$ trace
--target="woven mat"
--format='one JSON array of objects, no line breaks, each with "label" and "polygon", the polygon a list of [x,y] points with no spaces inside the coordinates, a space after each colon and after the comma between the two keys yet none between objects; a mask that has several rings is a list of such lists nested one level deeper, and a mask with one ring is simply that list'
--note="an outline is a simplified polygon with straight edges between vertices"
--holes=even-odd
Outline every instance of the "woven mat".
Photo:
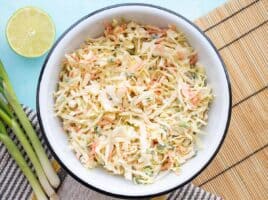
[{"label": "woven mat", "polygon": [[[194,180],[194,184],[206,190],[228,199],[268,199],[266,190],[267,186],[267,181],[264,174],[267,174],[267,167],[264,166],[264,161],[267,160],[268,129],[267,125],[268,117],[267,113],[268,109],[267,98],[268,100],[268,59],[267,22],[268,18],[267,13],[268,1],[264,0],[251,1],[249,0],[233,0],[196,21],[196,23],[212,40],[218,49],[224,60],[231,78],[233,94],[233,113],[229,132],[222,148],[216,158],[212,163],[199,177]],[[29,196],[30,186],[23,182],[23,177],[12,163],[12,159],[6,154],[1,158],[0,162],[7,161],[4,166],[0,166],[0,199],[4,200],[8,199],[3,195],[8,195],[10,199],[25,199]],[[62,199],[74,199],[78,200],[91,199],[111,199],[86,188],[61,171],[61,178],[64,181],[58,192]],[[209,198],[214,199],[216,196],[199,188],[193,191],[194,185],[190,184],[185,187],[169,195],[168,199],[200,199]],[[34,112],[27,111],[37,130],[39,129]],[[5,150],[1,143],[0,145],[0,156]],[[19,197],[16,196],[21,189],[26,192],[21,192]],[[13,180],[8,184],[5,183],[10,180]],[[160,198],[165,200],[166,196]],[[185,193],[189,190],[193,192]],[[10,171],[14,173],[6,173]]]},{"label": "woven mat", "polygon": [[268,195],[267,191],[268,185],[267,178],[268,170],[267,166],[268,154],[268,88],[268,0],[233,0],[196,21],[196,23],[211,39],[218,49],[227,67],[231,80],[233,95],[233,111],[229,131],[222,147],[215,159],[203,173],[192,182],[199,186],[206,190],[217,194],[225,199],[268,199]]}]

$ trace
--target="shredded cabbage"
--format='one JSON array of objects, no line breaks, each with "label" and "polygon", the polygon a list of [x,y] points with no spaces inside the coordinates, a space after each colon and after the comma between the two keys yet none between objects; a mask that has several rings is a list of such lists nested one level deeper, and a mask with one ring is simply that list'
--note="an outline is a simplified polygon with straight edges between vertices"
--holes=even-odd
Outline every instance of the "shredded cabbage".
[{"label": "shredded cabbage", "polygon": [[65,55],[57,89],[54,94],[56,115],[62,120],[64,130],[68,133],[70,145],[77,157],[85,167],[92,168],[100,166],[115,174],[122,175],[127,179],[139,184],[153,183],[162,171],[173,171],[179,174],[181,165],[196,154],[197,148],[198,134],[203,133],[201,128],[207,124],[209,106],[213,99],[212,90],[207,84],[205,70],[198,62],[197,54],[187,41],[183,33],[179,31],[173,25],[166,28],[160,28],[148,25],[143,25],[133,22],[119,22],[113,19],[113,22],[105,25],[104,36],[88,39],[80,48],[73,52]]}]

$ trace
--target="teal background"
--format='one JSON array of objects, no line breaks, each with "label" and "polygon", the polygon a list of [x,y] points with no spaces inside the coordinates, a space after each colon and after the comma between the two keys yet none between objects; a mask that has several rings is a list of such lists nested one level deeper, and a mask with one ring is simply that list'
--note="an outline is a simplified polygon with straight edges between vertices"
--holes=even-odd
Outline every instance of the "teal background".
[{"label": "teal background", "polygon": [[[39,58],[32,59],[21,57],[12,51],[7,42],[5,35],[5,27],[10,16],[18,9],[25,6],[36,6],[46,11],[52,18],[56,27],[56,39],[73,23],[83,16],[97,9],[114,4],[129,2],[130,1],[116,0],[0,0],[0,58],[4,64],[12,82],[16,92],[21,102],[22,103],[31,107],[31,108],[35,108],[37,82],[42,65],[45,58],[46,54]],[[205,14],[214,8],[224,3],[227,0],[146,0],[136,0],[132,2],[148,3],[158,5],[170,9],[183,15],[191,20],[193,20]]]}]

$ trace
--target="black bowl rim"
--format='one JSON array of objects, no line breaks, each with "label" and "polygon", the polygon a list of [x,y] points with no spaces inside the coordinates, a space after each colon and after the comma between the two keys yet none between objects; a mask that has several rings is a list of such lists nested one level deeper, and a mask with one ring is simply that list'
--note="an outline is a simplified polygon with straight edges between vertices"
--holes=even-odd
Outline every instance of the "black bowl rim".
[{"label": "black bowl rim", "polygon": [[[53,155],[60,164],[74,179],[87,187],[96,191],[100,193],[115,197],[124,199],[126,198],[130,199],[131,198],[150,198],[161,195],[166,194],[175,190],[185,185],[191,181],[199,175],[211,162],[214,159],[221,147],[227,134],[231,118],[232,102],[232,94],[230,80],[226,67],[219,53],[214,45],[210,39],[205,35],[203,31],[192,22],[183,16],[169,9],[154,5],[150,4],[142,3],[124,3],[120,4],[117,4],[105,7],[92,12],[89,14],[83,17],[70,26],[57,40],[52,47],[47,55],[41,70],[38,81],[37,94],[36,102],[37,112],[37,116],[40,123],[40,127],[43,133],[45,139]],[[211,157],[201,169],[190,178],[182,183],[174,187],[164,191],[147,195],[143,195],[133,196],[117,194],[106,191],[98,188],[84,181],[77,176],[70,170],[69,170],[56,154],[53,149],[45,133],[43,123],[41,117],[40,111],[39,96],[40,87],[45,67],[49,59],[55,48],[65,35],[77,25],[81,22],[94,15],[103,11],[119,7],[123,7],[125,6],[140,6],[154,8],[167,12],[176,16],[181,19],[182,19],[188,23],[201,33],[203,36],[210,44],[212,46],[220,61],[225,73],[225,77],[227,81],[229,96],[228,114],[228,118],[226,122],[224,133],[218,146]]]}]

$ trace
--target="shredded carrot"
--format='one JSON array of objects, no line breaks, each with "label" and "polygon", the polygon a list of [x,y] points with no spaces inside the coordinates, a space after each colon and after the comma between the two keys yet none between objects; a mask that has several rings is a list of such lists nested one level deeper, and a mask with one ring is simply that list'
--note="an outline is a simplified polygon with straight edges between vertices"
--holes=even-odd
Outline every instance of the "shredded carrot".
[{"label": "shredded carrot", "polygon": [[183,52],[178,51],[177,54],[176,54],[178,59],[180,60],[184,60],[186,56],[185,55]]},{"label": "shredded carrot", "polygon": [[189,56],[190,62],[188,62],[192,65],[195,65],[198,60],[198,56],[197,53],[195,53]]},{"label": "shredded carrot", "polygon": [[164,164],[162,164],[161,168],[161,172],[162,171],[169,169],[172,164],[172,163],[169,158],[168,156],[167,161],[164,162]]}]

